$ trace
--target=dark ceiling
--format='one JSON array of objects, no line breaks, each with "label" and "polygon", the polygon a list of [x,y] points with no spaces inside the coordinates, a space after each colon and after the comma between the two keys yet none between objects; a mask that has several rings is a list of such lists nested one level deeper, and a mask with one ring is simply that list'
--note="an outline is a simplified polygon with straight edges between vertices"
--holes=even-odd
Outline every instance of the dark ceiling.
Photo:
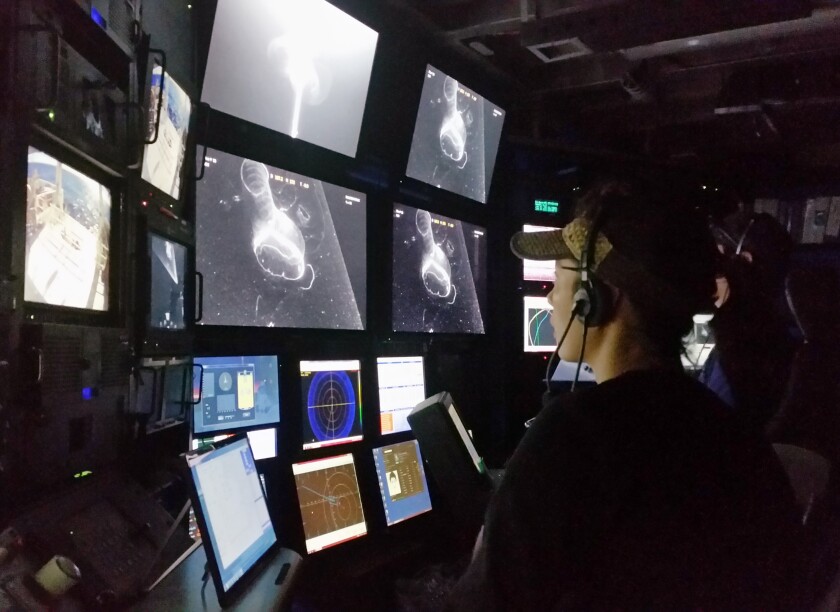
[{"label": "dark ceiling", "polygon": [[840,0],[392,0],[395,4],[412,11],[450,45],[469,53],[518,94],[507,135],[514,140],[560,149],[611,152],[723,169],[773,166],[773,161],[805,170],[840,166]]}]

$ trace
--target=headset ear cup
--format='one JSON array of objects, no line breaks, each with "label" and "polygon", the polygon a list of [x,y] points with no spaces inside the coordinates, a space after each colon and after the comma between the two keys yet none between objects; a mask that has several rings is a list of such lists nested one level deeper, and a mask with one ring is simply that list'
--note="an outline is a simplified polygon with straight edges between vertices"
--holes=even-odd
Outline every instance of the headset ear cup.
[{"label": "headset ear cup", "polygon": [[589,306],[586,321],[588,327],[597,327],[607,322],[612,315],[612,295],[610,289],[601,281],[596,278],[591,278],[588,287],[581,290],[587,293]]},{"label": "headset ear cup", "polygon": [[592,309],[592,303],[590,298],[590,294],[585,287],[580,286],[575,293],[573,298],[576,317],[582,323],[586,321],[589,316]]}]

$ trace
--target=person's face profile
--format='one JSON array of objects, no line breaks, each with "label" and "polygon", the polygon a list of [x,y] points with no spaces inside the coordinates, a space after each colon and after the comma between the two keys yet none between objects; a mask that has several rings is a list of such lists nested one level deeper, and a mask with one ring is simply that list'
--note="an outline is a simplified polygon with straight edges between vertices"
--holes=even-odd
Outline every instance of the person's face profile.
[{"label": "person's face profile", "polygon": [[[554,331],[555,339],[559,341],[569,322],[574,305],[574,296],[580,285],[580,263],[573,259],[564,259],[555,261],[555,279],[553,287],[546,297],[552,308],[550,322]],[[567,361],[577,361],[580,348],[580,325],[573,322],[568,334],[561,347],[558,356]]]}]

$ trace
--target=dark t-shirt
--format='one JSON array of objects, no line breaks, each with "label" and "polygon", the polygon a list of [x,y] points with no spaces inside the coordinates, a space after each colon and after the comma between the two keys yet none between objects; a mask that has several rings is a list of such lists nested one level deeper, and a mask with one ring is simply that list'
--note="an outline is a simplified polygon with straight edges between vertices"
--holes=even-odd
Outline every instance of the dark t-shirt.
[{"label": "dark t-shirt", "polygon": [[794,496],[771,446],[745,430],[713,393],[685,374],[660,371],[630,372],[586,390],[551,398],[515,452],[487,512],[482,545],[450,597],[449,608],[459,610],[644,609],[763,610],[785,608],[790,591],[793,540],[797,525]]}]

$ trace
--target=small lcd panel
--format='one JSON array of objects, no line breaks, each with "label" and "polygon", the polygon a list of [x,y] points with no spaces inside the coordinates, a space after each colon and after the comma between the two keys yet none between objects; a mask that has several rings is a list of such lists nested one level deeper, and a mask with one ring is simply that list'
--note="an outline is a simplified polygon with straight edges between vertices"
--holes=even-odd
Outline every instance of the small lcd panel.
[{"label": "small lcd panel", "polygon": [[358,441],[363,438],[360,369],[360,360],[334,360],[330,361],[300,361],[300,367],[303,419],[303,450]]},{"label": "small lcd panel", "polygon": [[183,330],[186,326],[184,310],[185,284],[187,253],[187,247],[181,244],[153,233],[149,233],[150,282],[149,326],[154,329]]},{"label": "small lcd panel", "polygon": [[356,473],[355,465],[352,453],[338,456],[292,464],[303,525],[307,553],[313,553],[365,535],[367,530]]},{"label": "small lcd panel", "polygon": [[432,509],[423,463],[418,443],[415,439],[374,449],[372,450],[387,524],[391,526],[429,511]]},{"label": "small lcd panel", "polygon": [[72,167],[30,146],[28,153],[25,259],[24,298],[27,302],[107,312],[109,306],[109,250],[112,200],[110,189]]},{"label": "small lcd panel", "polygon": [[[141,178],[176,200],[180,197],[191,111],[191,101],[182,88],[159,66],[155,66],[152,73],[148,112],[147,141],[155,140],[145,146]],[[161,86],[163,86],[163,98],[161,102]],[[158,104],[160,104],[160,116],[158,120]]]},{"label": "small lcd panel", "polygon": [[194,434],[241,428],[249,428],[280,422],[279,381],[277,356],[239,356],[209,357],[203,356],[194,358],[194,363],[201,366],[201,377],[195,376],[193,382],[194,399],[200,399],[193,412],[193,430]]},{"label": "small lcd panel", "polygon": [[541,296],[523,296],[523,348],[525,352],[551,352],[556,348],[557,344],[550,319],[552,309],[546,298]]},{"label": "small lcd panel", "polygon": [[707,314],[696,314],[693,318],[693,327],[691,332],[683,338],[684,353],[680,356],[684,367],[691,370],[701,369],[704,365],[710,353],[715,345],[714,335],[709,324],[713,315]]},{"label": "small lcd panel", "polygon": [[324,0],[289,0],[269,2],[262,0],[218,0],[201,99],[217,110],[352,157],[356,154],[378,35],[375,31]]},{"label": "small lcd panel", "polygon": [[[554,282],[555,278],[555,260],[537,260],[523,259],[523,280],[530,281]],[[539,232],[556,230],[558,228],[532,225],[523,225],[523,232]]]},{"label": "small lcd panel", "polygon": [[576,376],[579,382],[596,382],[594,372],[589,364],[582,362],[578,372],[578,363],[566,361],[560,359],[557,364],[554,371],[551,376],[550,380],[554,382],[562,382],[562,383],[574,381]]},{"label": "small lcd panel", "polygon": [[426,71],[406,172],[407,176],[471,199],[486,203],[501,135],[505,114],[503,110],[438,69],[428,65]]},{"label": "small lcd panel", "polygon": [[[272,427],[263,429],[251,430],[247,431],[248,440],[255,460],[261,460],[275,458],[277,455],[277,429]],[[195,437],[191,438],[190,449],[196,450],[205,445],[221,441],[229,438],[236,434],[230,433],[225,433],[213,436],[200,438]]]},{"label": "small lcd panel", "polygon": [[193,506],[196,511],[210,568],[213,572],[220,603],[236,584],[255,564],[261,560],[278,540],[268,511],[265,496],[248,441],[245,437],[203,454],[188,454],[187,458],[193,485]]},{"label": "small lcd panel", "polygon": [[486,310],[486,233],[484,228],[441,215],[403,205],[394,205],[393,233],[393,247],[392,310],[394,331],[409,332],[485,334],[484,314]]},{"label": "small lcd panel", "polygon": [[363,330],[366,316],[366,196],[362,193],[222,152],[208,149],[205,161],[205,177],[196,184],[197,227],[196,266],[204,278],[202,323],[214,325],[342,329]]},{"label": "small lcd panel", "polygon": [[377,366],[380,412],[380,432],[383,435],[411,430],[407,420],[407,416],[415,406],[426,398],[423,356],[405,356],[403,357],[377,357]]}]

